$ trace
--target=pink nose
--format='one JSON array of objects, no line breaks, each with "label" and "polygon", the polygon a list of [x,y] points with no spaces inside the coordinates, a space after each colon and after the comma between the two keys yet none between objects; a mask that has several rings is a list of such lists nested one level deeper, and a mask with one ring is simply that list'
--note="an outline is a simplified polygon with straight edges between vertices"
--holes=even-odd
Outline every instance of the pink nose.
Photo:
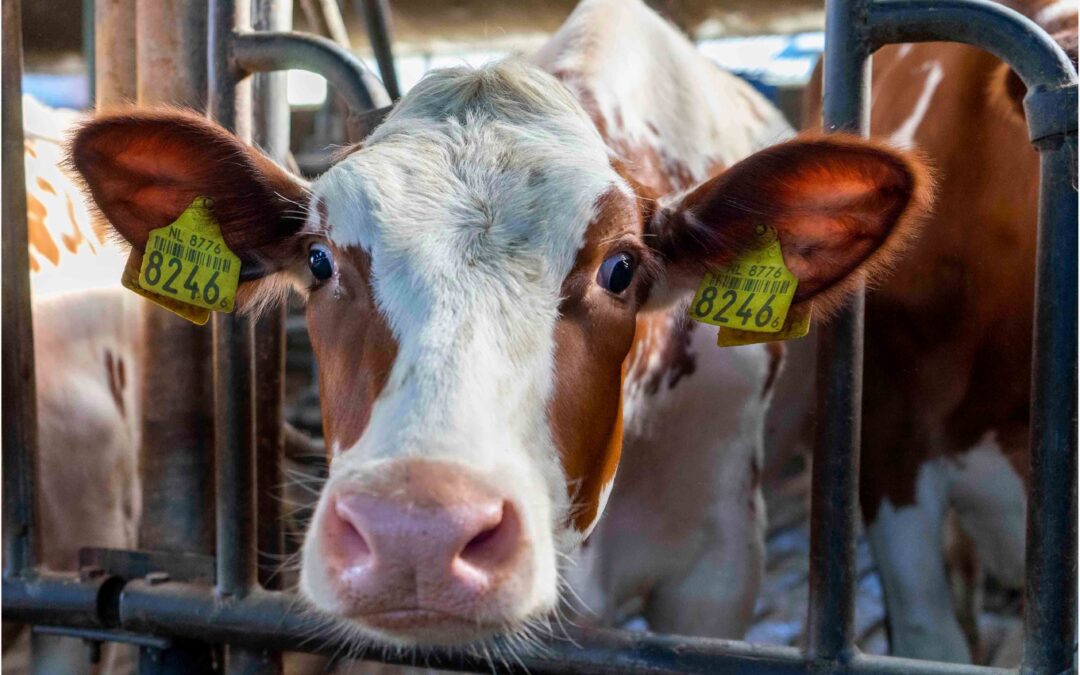
[{"label": "pink nose", "polygon": [[510,500],[460,466],[428,462],[410,462],[401,471],[381,475],[378,486],[364,485],[339,489],[324,520],[324,549],[331,573],[360,617],[389,629],[403,628],[425,617],[440,616],[472,621],[482,620],[510,584],[516,588],[527,564],[528,545],[517,510]]}]

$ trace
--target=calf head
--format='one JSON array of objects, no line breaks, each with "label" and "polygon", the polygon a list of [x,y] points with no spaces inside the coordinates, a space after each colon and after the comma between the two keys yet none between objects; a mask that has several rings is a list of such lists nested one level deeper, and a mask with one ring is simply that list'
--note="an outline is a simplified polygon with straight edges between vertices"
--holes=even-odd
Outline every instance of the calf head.
[{"label": "calf head", "polygon": [[309,329],[318,364],[330,469],[303,551],[301,591],[317,607],[349,618],[369,638],[404,646],[463,643],[519,628],[554,609],[559,589],[558,561],[580,544],[600,515],[620,458],[623,365],[640,311],[679,311],[707,268],[728,262],[752,243],[757,223],[775,227],[790,268],[801,280],[797,302],[835,301],[858,268],[881,263],[897,247],[928,200],[927,178],[916,160],[865,141],[842,138],[795,140],[759,153],[682,196],[649,196],[622,175],[586,113],[559,82],[528,64],[511,60],[479,70],[436,71],[420,82],[368,139],[312,184],[303,184],[201,117],[173,111],[104,116],[84,127],[73,140],[72,158],[103,214],[135,248],[144,246],[148,230],[169,224],[198,194],[211,198],[226,241],[242,260],[241,311],[271,301],[291,284],[306,298]]}]

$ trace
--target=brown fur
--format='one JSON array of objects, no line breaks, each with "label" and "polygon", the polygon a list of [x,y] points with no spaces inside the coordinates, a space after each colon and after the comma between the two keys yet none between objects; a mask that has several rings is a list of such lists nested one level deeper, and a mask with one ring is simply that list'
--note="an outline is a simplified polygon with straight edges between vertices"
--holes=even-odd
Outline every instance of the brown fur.
[{"label": "brown fur", "polygon": [[383,316],[376,308],[370,285],[370,260],[366,253],[352,248],[343,250],[334,246],[332,250],[338,277],[310,294],[306,312],[313,350],[320,366],[320,400],[322,404],[323,424],[328,452],[335,446],[345,451],[359,439],[367,425],[373,404],[385,387],[397,353],[397,344]]},{"label": "brown fur", "polygon": [[549,415],[553,436],[560,451],[573,505],[571,515],[575,528],[583,532],[596,520],[602,488],[614,478],[622,447],[622,387],[625,373],[623,363],[634,338],[636,311],[648,288],[649,280],[645,274],[637,274],[632,286],[616,298],[595,284],[596,271],[605,259],[621,250],[628,250],[642,259],[649,254],[639,243],[642,223],[633,202],[614,188],[601,198],[597,216],[588,227],[585,244],[563,286],[563,299],[555,332],[557,369],[554,395],[549,402]]},{"label": "brown fur", "polygon": [[196,113],[177,109],[139,110],[106,113],[81,127],[74,136],[69,150],[73,167],[82,175],[93,202],[127,242],[142,252],[150,230],[163,227],[175,220],[197,196],[209,197],[227,245],[242,258],[244,279],[258,278],[273,271],[264,262],[278,259],[276,247],[300,229],[305,218],[298,206],[306,197],[302,184],[266,158],[217,125]]},{"label": "brown fur", "polygon": [[[985,52],[957,44],[914,44],[903,58],[898,47],[887,47],[874,56],[872,132],[889,135],[906,119],[926,77],[921,65],[936,60],[945,75],[913,140],[936,166],[940,181],[938,205],[924,228],[921,241],[896,262],[895,272],[867,299],[861,495],[864,517],[872,524],[883,497],[897,508],[914,503],[918,467],[931,457],[968,450],[989,430],[996,430],[1003,449],[1021,477],[1026,477],[1026,440],[1030,394],[1031,327],[1037,209],[1038,159],[1016,117],[1017,109],[985,95],[1000,83],[1002,63]],[[807,90],[808,120],[817,125],[820,119],[820,70]],[[1007,87],[1000,94],[1012,100],[1018,92]]]},{"label": "brown fur", "polygon": [[653,244],[679,273],[697,278],[708,268],[726,265],[755,241],[754,227],[761,222],[772,226],[778,233],[786,266],[800,279],[795,303],[804,302],[812,297],[820,315],[828,315],[845,300],[858,278],[851,274],[857,267],[876,279],[917,232],[917,225],[932,201],[932,183],[926,166],[885,145],[842,136],[820,137],[807,136],[760,151],[688,194],[673,208],[660,210],[649,225]]}]

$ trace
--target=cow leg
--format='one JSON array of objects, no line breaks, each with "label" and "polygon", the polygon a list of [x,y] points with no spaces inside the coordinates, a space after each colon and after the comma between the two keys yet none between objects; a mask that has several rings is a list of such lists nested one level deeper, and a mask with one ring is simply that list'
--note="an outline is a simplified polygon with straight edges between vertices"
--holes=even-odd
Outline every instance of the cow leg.
[{"label": "cow leg", "polygon": [[956,662],[970,662],[971,654],[952,605],[943,546],[943,529],[949,482],[942,460],[933,460],[920,466],[915,492],[915,503],[897,507],[886,497],[881,500],[873,522],[866,529],[883,584],[889,623],[891,650],[894,655],[915,658]]},{"label": "cow leg", "polygon": [[1005,586],[1021,588],[1024,582],[1026,511],[1026,493],[1022,479],[1010,457],[1026,457],[1027,426],[1002,433],[989,432],[969,451],[960,455],[956,461],[956,479],[953,483],[950,496],[962,529],[974,541],[977,554],[986,571]]}]

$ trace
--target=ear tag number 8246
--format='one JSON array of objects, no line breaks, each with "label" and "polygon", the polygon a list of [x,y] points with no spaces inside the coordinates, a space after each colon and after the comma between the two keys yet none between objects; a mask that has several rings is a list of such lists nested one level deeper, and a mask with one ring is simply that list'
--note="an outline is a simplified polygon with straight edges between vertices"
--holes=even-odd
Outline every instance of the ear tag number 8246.
[{"label": "ear tag number 8246", "polygon": [[[754,247],[724,267],[715,269],[705,275],[689,307],[689,314],[693,320],[721,327],[720,346],[799,337],[805,334],[805,328],[799,334],[791,334],[788,325],[788,313],[798,285],[798,280],[784,264],[780,243],[773,228],[759,224],[755,231],[758,239]],[[731,334],[736,332],[744,337],[733,339]],[[757,333],[761,336],[749,336],[744,333]]]},{"label": "ear tag number 8246", "polygon": [[197,197],[175,222],[167,226],[150,231],[137,282],[144,290],[187,304],[214,311],[229,312],[233,311],[239,279],[240,260],[227,246],[211,211],[212,204],[208,198]]}]

